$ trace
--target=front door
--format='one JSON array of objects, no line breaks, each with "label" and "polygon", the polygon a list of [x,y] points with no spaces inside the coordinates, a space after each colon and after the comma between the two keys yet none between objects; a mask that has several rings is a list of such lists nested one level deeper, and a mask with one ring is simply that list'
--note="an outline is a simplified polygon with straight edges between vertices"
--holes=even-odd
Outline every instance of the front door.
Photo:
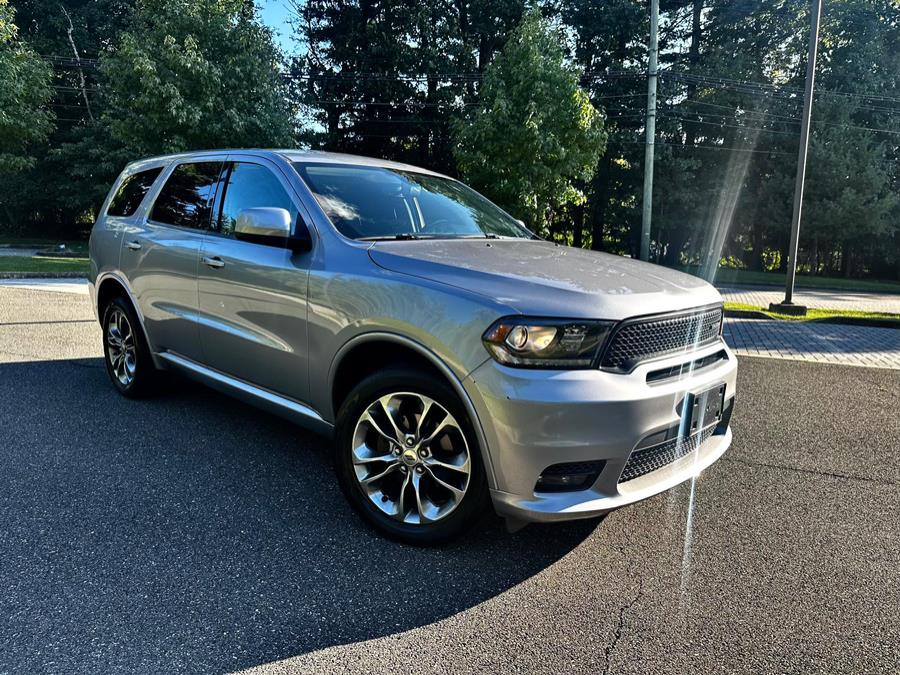
[{"label": "front door", "polygon": [[288,210],[296,224],[298,211],[291,188],[276,165],[262,159],[234,161],[226,167],[216,204],[211,233],[204,238],[199,264],[199,331],[204,363],[217,371],[297,401],[308,401],[307,324],[307,293],[309,253],[294,253],[285,247],[241,240],[234,232],[235,221],[243,209],[259,207],[274,207]]}]

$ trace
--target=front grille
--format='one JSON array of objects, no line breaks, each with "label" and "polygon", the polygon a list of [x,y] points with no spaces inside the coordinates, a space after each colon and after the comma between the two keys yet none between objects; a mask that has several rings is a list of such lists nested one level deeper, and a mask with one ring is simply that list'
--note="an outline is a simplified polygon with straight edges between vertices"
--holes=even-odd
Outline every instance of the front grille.
[{"label": "front grille", "polygon": [[614,370],[629,371],[641,361],[667,354],[690,351],[716,340],[720,332],[723,313],[721,306],[706,310],[660,317],[651,317],[628,321],[616,330],[602,358],[601,367]]},{"label": "front grille", "polygon": [[619,484],[632,480],[668,465],[694,451],[714,433],[715,427],[711,426],[704,430],[689,437],[683,438],[676,438],[648,448],[634,451],[629,458],[619,480]]}]

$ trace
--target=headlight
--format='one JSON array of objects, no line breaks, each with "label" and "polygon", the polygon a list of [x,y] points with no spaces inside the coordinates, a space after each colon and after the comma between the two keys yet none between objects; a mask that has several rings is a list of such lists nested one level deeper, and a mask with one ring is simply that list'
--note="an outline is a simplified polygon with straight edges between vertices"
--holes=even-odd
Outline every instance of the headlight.
[{"label": "headlight", "polygon": [[483,334],[483,341],[489,353],[500,363],[513,366],[539,368],[588,368],[592,366],[614,323],[605,321],[553,319],[539,319],[524,317],[507,317],[497,321]]}]

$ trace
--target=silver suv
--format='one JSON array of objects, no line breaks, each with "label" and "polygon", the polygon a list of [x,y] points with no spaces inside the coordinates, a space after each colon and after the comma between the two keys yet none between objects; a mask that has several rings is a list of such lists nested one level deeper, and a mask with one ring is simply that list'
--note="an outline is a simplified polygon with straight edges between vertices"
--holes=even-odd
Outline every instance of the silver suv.
[{"label": "silver suv", "polygon": [[129,164],[112,187],[91,235],[91,297],[102,327],[107,370],[114,386],[125,396],[138,397],[152,391],[161,371],[174,369],[334,438],[338,484],[361,517],[392,537],[414,543],[434,543],[457,535],[491,504],[511,524],[592,517],[659,492],[698,474],[727,450],[737,362],[722,339],[723,300],[712,286],[695,277],[633,260],[561,246],[540,239],[505,212],[455,179],[410,166],[360,157],[299,151],[223,150],[158,157]]}]

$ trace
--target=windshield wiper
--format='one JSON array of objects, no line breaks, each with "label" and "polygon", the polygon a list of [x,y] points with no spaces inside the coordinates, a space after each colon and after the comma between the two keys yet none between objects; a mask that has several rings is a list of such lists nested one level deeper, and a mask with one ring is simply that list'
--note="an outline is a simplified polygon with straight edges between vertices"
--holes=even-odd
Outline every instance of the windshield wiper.
[{"label": "windshield wiper", "polygon": [[449,240],[456,239],[503,239],[500,235],[493,233],[469,234],[424,235],[415,233],[399,233],[392,235],[373,236],[356,238],[359,241],[389,241],[402,240],[443,239]]},{"label": "windshield wiper", "polygon": [[400,233],[392,235],[374,236],[357,238],[360,241],[376,241],[399,240],[416,240],[425,238],[420,235],[409,233]]}]

